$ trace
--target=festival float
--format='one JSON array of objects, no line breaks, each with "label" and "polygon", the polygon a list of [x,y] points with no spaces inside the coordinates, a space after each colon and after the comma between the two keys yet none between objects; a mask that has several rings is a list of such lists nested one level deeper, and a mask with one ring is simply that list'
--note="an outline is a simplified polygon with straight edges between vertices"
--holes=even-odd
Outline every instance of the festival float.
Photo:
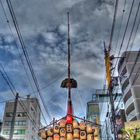
[{"label": "festival float", "polygon": [[[74,116],[74,112],[72,102],[71,93],[71,89],[73,88],[77,88],[77,82],[75,79],[71,78],[70,64],[70,55],[71,57],[70,50],[70,36],[69,32],[70,28],[69,19],[69,12],[68,14],[68,78],[62,81],[61,86],[62,88],[66,88],[68,89],[68,93],[67,110],[67,115],[62,118],[58,120],[56,120],[54,119],[52,123],[45,127],[40,129],[38,133],[42,140],[99,140],[98,136],[96,139],[96,135],[98,135],[98,129],[95,129],[101,126],[100,125],[76,116]],[[76,120],[81,120],[80,122]]]}]

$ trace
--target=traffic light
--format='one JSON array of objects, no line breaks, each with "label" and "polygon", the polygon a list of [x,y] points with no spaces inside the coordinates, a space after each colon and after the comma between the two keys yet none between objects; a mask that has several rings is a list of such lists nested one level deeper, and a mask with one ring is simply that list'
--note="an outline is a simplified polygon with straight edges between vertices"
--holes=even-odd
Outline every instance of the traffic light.
[{"label": "traffic light", "polygon": [[115,68],[112,68],[112,61],[114,58],[113,54],[112,56],[110,56],[110,52],[105,49],[105,60],[106,72],[106,76],[108,87],[108,89],[111,85],[112,80],[111,71]]}]

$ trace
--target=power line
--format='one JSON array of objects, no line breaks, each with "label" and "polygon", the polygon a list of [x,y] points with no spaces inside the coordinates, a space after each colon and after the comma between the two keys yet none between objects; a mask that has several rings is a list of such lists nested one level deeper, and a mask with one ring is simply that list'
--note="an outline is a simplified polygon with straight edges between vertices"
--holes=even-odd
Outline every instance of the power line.
[{"label": "power line", "polygon": [[[31,82],[30,77],[29,79],[29,75],[24,64],[24,60],[22,58],[22,54],[20,54],[20,52],[17,44],[16,43],[16,47],[18,51],[21,62],[24,68],[25,73],[28,80],[31,88],[33,92],[31,93],[35,93],[36,91],[34,92]],[[8,22],[8,26],[10,30],[13,37],[14,39],[14,33],[13,35],[12,29],[10,25],[10,23],[7,15],[3,5],[2,0],[0,0],[1,5],[6,19],[7,22],[8,20],[7,24]],[[39,106],[41,113],[42,111],[42,116],[46,123],[47,125],[47,122],[44,115],[42,110],[41,110],[40,106]],[[51,83],[48,84],[51,85],[52,81]],[[43,87],[43,89],[45,88],[47,87]],[[29,93],[30,93],[30,92],[29,91]],[[36,95],[37,94],[35,94],[35,95]]]},{"label": "power line", "polygon": [[[18,51],[19,55],[19,57],[23,66],[26,76],[29,82],[29,84],[32,90],[33,90],[33,85],[32,87],[31,81],[29,77],[29,75],[26,69],[23,58],[22,59],[22,54],[20,53],[19,48],[16,42],[16,45],[15,45]],[[6,19],[6,21],[8,25],[9,29],[11,33],[11,34],[15,40],[16,40],[14,36],[14,34],[11,27],[10,22],[9,20],[6,12],[4,6],[2,2],[2,0],[0,0],[0,3],[4,13],[4,15]]]},{"label": "power line", "polygon": [[[139,12],[140,4],[139,2],[137,10],[134,21],[132,29],[130,33],[130,34],[127,45],[126,50],[126,52],[128,48],[133,34],[134,28],[136,24],[138,14]],[[139,19],[140,21],[140,18]],[[138,23],[138,25],[139,25],[139,24]]]},{"label": "power line", "polygon": [[124,2],[123,12],[120,25],[118,35],[117,39],[118,37],[117,41],[115,49],[116,48],[117,48],[119,43],[119,39],[122,27],[123,23],[125,10],[126,4],[126,0]]},{"label": "power line", "polygon": [[[14,94],[18,92],[17,91],[15,87],[9,77],[1,63],[0,62],[1,69],[2,67],[3,73],[0,69],[0,72],[8,85],[12,91],[13,94],[16,98],[16,94]],[[42,114],[43,118],[46,123],[47,123],[47,122],[43,114],[43,112]],[[39,104],[38,106],[39,108],[42,113],[42,111],[40,107]]]},{"label": "power line", "polygon": [[[130,79],[131,76],[134,69],[134,68],[137,62],[138,61],[139,55],[140,55],[138,51],[138,53],[136,57],[134,64],[131,70],[130,74],[128,79]],[[138,23],[137,27],[136,28],[135,36],[133,40],[133,42],[131,48],[132,48],[140,24],[140,17]],[[134,80],[133,80],[132,85],[134,84],[135,80],[137,79],[140,71],[140,67],[139,67],[135,76]],[[138,14],[138,12],[140,7],[140,2],[138,6],[137,13],[136,12],[135,21],[134,21],[133,28],[132,28],[132,31],[136,22],[136,18]],[[130,55],[130,52],[128,53],[128,57],[126,58],[126,64],[128,60]],[[120,100],[117,106],[117,109],[122,99],[120,98]],[[132,32],[131,32],[132,33]],[[131,35],[130,35],[131,36]],[[130,39],[130,38],[129,38]],[[127,48],[128,49],[128,48]],[[139,50],[140,51],[140,50]],[[126,56],[126,55],[125,55]]]},{"label": "power line", "polygon": [[113,19],[112,27],[111,32],[109,45],[108,49],[110,52],[112,45],[112,40],[113,38],[115,25],[116,21],[116,17],[118,8],[118,4],[119,0],[116,0],[115,7],[115,9]]},{"label": "power line", "polygon": [[[140,56],[140,48],[138,52],[135,60],[132,68],[129,75],[128,80],[130,80],[130,78],[134,70],[136,64]],[[134,83],[138,76],[138,72],[140,72],[140,67],[139,67],[134,79],[132,83],[130,89],[132,87]],[[121,97],[119,102],[117,106],[117,110],[118,109],[118,105],[119,107],[121,100],[124,98],[122,97]]]},{"label": "power line", "polygon": [[[131,44],[130,48],[130,52],[131,52],[131,50],[133,46],[134,42],[136,38],[137,33],[140,25],[140,19],[139,17],[138,23],[136,29],[136,33],[135,31],[134,37]],[[126,57],[126,63],[128,61],[129,57],[130,54],[129,52],[127,59]]]},{"label": "power line", "polygon": [[[11,91],[14,96],[15,98],[16,96],[16,92],[17,94],[15,87],[13,91],[13,88],[11,85],[11,82],[6,72],[4,70],[4,72],[0,70],[0,72],[2,76],[6,82],[9,87]],[[36,127],[36,123],[35,122],[31,116],[28,110],[24,104],[23,105],[22,100],[19,100],[19,103],[23,109],[27,114],[28,118],[32,121],[34,125],[37,129],[37,130],[40,129]],[[5,75],[6,75],[6,76],[5,77]],[[12,83],[12,85],[13,85],[13,84]]]},{"label": "power line", "polygon": [[[133,0],[132,3],[129,14],[128,18],[125,29],[122,40],[119,50],[118,55],[118,58],[119,56],[124,42],[125,37],[128,27],[130,20],[131,15],[134,4],[135,0]],[[119,57],[116,61],[115,67],[116,69],[117,65],[119,59]],[[113,75],[114,75],[115,70],[114,68]]]},{"label": "power line", "polygon": [[39,84],[34,72],[34,70],[32,66],[31,61],[30,61],[28,53],[26,49],[25,44],[22,37],[18,24],[18,22],[17,22],[15,14],[10,0],[6,0],[10,13],[11,14],[14,25],[19,39],[23,52],[24,55],[28,65],[30,71],[35,85],[39,94],[39,96],[43,104],[45,110],[48,115],[49,119],[51,119],[51,117],[46,107],[45,108],[45,104],[41,93],[40,90]]}]

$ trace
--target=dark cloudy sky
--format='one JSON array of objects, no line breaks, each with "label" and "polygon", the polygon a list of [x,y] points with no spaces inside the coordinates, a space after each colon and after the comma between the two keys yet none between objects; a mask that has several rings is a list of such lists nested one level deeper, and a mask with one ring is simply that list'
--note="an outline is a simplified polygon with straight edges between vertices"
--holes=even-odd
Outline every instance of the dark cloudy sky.
[{"label": "dark cloudy sky", "polygon": [[[114,9],[114,0],[11,0],[22,35],[31,61],[40,86],[41,93],[44,98],[45,104],[52,118],[55,115],[58,119],[66,114],[66,108],[67,90],[60,88],[61,81],[67,77],[67,11],[70,11],[70,16],[71,30],[70,28],[72,61],[72,77],[76,79],[78,83],[78,89],[74,90],[72,94],[73,98],[73,103],[76,115],[84,116],[86,111],[86,103],[90,100],[95,89],[103,88],[105,76],[103,41],[105,41],[108,45],[111,28]],[[9,22],[8,24],[2,8],[0,5],[0,62],[4,67],[11,80],[19,93],[23,96],[30,94],[34,97],[36,91],[29,71],[13,24],[9,12],[6,2],[2,0]],[[113,41],[112,55],[113,54],[117,55],[117,50],[119,50],[119,46],[126,22],[132,1],[133,0],[126,0],[126,8],[121,30],[120,27],[125,0],[119,0],[117,19]],[[0,76],[0,100],[8,99],[13,97],[9,89],[1,75]],[[131,15],[130,25],[123,47],[125,49],[128,36],[133,23],[134,17]],[[140,35],[138,31],[137,37],[132,48],[137,50],[140,39]],[[20,59],[20,54],[22,57],[29,75],[28,79]],[[139,0],[135,0],[133,11],[133,15],[135,14]],[[119,30],[120,32],[118,47],[116,46]],[[3,109],[3,104],[0,104],[1,111]],[[46,114],[48,123],[50,121]],[[32,81],[30,86],[29,78]],[[31,87],[32,84],[33,90]]]}]

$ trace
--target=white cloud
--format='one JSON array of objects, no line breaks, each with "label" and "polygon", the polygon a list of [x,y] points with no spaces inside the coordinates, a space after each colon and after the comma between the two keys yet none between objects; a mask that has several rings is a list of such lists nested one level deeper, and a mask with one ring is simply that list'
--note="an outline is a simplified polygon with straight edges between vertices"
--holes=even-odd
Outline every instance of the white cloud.
[{"label": "white cloud", "polygon": [[[103,2],[100,0],[57,0],[13,0],[12,2],[19,25],[27,50],[40,85],[40,87],[43,87],[49,83],[53,82],[54,84],[43,90],[43,97],[45,97],[46,105],[48,105],[49,101],[55,94],[57,96],[58,91],[63,91],[59,89],[61,80],[67,75],[67,18],[67,11],[70,11],[70,19],[71,27],[70,31],[72,48],[71,46],[72,54],[71,60],[72,62],[72,75],[78,82],[78,92],[83,92],[86,99],[81,106],[86,106],[86,103],[91,97],[90,91],[86,89],[102,88],[104,83],[105,70],[104,66],[104,62],[103,41],[106,41],[106,44],[108,44],[111,29],[113,13],[113,5],[112,0],[106,0]],[[5,46],[1,47],[1,49],[5,49],[7,52],[11,52],[15,56],[15,60],[7,61],[5,59],[4,63],[8,72],[12,78],[16,87],[25,93],[28,88],[29,91],[29,87],[26,85],[25,78],[25,73],[22,65],[19,58],[15,46],[6,44],[13,42],[13,38],[6,33],[10,33],[7,24],[6,26],[4,22],[0,23],[1,33],[5,35]],[[77,108],[76,109],[77,114],[83,114],[82,109],[78,107],[79,101],[77,104],[77,96],[73,95],[74,103]],[[56,104],[52,104],[54,108],[57,104],[60,108],[60,111],[66,104],[61,105],[61,101]],[[53,115],[55,112],[51,108],[51,101],[50,101],[49,111],[51,111]],[[134,46],[138,46],[139,36],[138,36]],[[60,75],[62,77],[58,78],[59,83],[54,80]],[[118,18],[120,22],[121,11],[119,11],[119,15]],[[0,43],[2,44],[3,40],[0,37]],[[64,96],[65,101],[67,96]],[[13,25],[11,23],[14,33]],[[56,115],[61,116],[59,113]],[[59,99],[63,101],[63,98]],[[22,47],[19,45],[20,49]],[[65,90],[66,94],[68,92]],[[121,10],[122,8],[120,4]],[[15,72],[12,74],[10,73]]]}]

